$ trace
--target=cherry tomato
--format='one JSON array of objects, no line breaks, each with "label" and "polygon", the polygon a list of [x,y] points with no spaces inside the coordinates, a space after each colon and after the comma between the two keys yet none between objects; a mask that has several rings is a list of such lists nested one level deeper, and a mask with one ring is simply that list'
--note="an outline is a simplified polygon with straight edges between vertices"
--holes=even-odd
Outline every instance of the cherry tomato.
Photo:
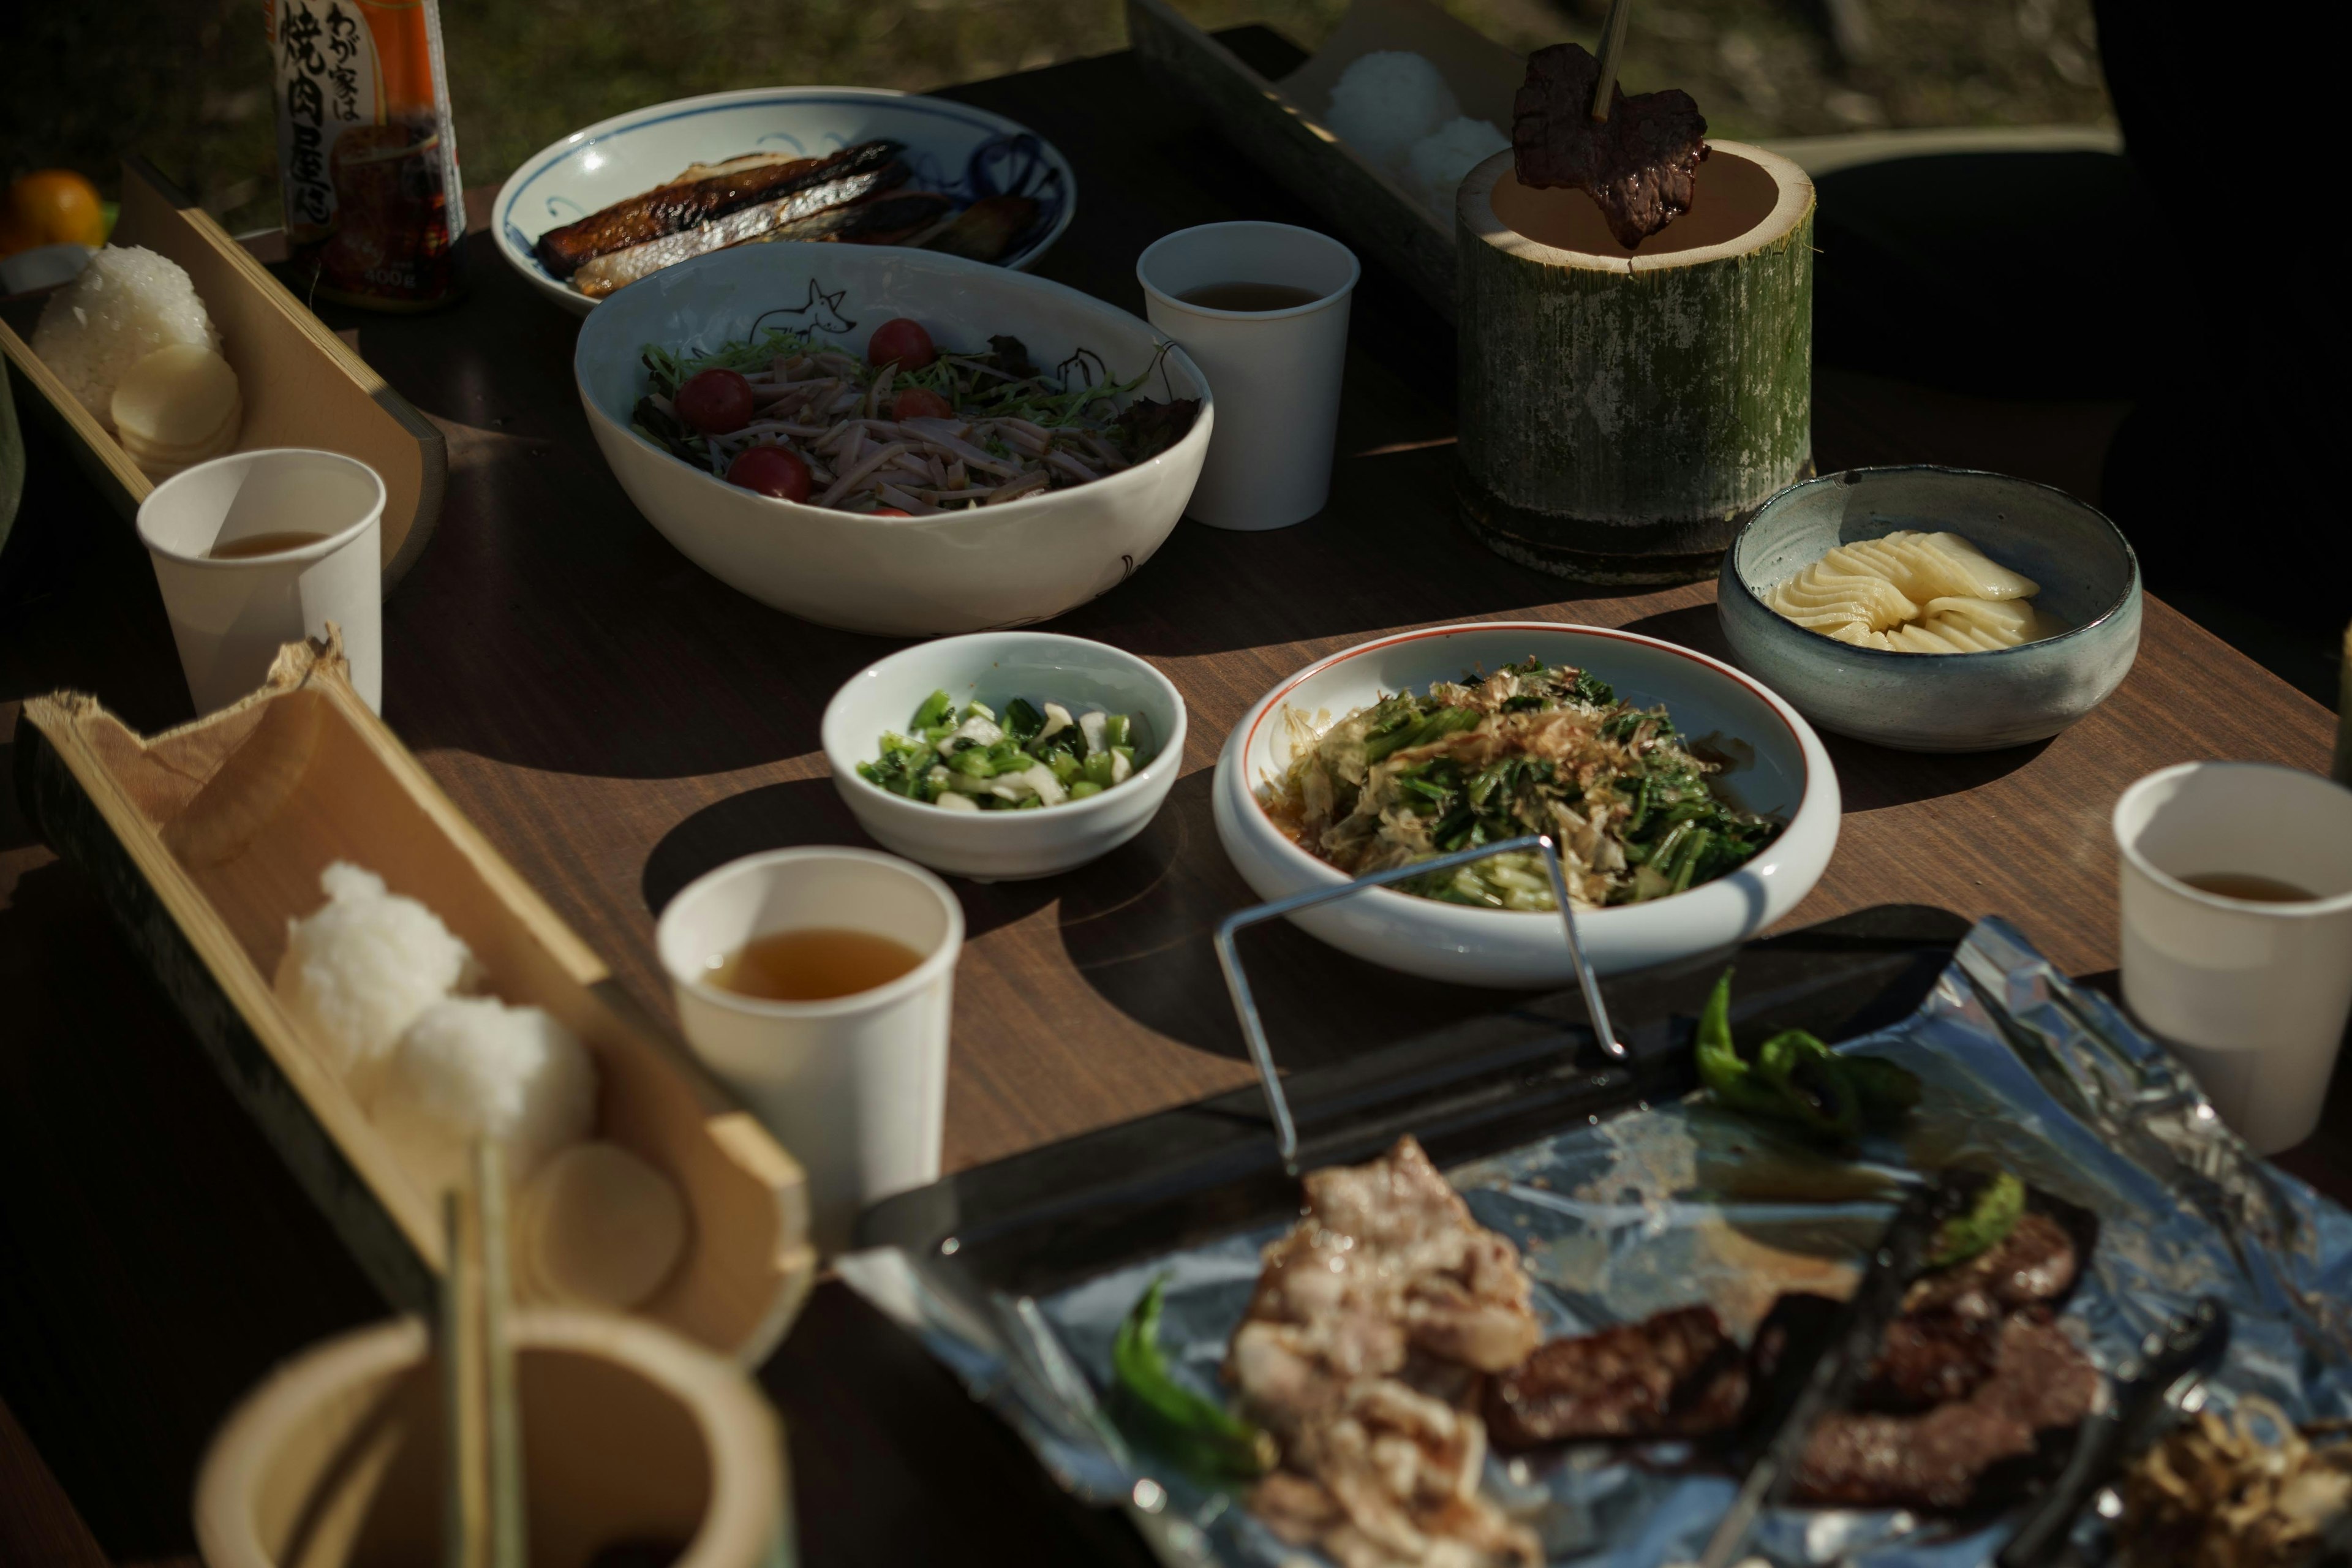
[{"label": "cherry tomato", "polygon": [[698,373],[680,386],[673,401],[677,416],[691,427],[709,435],[727,434],[741,429],[752,418],[754,400],[751,387],[744,376],[731,369],[713,368]]},{"label": "cherry tomato", "polygon": [[880,517],[889,517],[905,518],[912,515],[901,509],[887,507],[877,507],[869,515]]},{"label": "cherry tomato", "polygon": [[897,318],[880,324],[872,334],[868,346],[869,363],[877,366],[896,361],[904,370],[919,370],[934,363],[938,353],[929,334],[919,323],[906,318]]},{"label": "cherry tomato", "polygon": [[812,490],[812,476],[806,462],[796,454],[778,446],[754,446],[739,454],[730,466],[727,477],[730,482],[768,496],[795,501],[806,501]]},{"label": "cherry tomato", "polygon": [[952,418],[955,411],[950,401],[940,394],[925,388],[914,387],[898,393],[893,404],[892,418],[902,421],[912,418]]}]

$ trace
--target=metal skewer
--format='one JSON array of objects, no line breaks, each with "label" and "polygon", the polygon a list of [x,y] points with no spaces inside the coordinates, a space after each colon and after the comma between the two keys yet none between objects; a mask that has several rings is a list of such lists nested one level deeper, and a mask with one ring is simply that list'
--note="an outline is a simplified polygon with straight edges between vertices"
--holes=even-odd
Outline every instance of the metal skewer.
[{"label": "metal skewer", "polygon": [[1622,52],[1629,24],[1632,0],[1612,0],[1602,31],[1598,54],[1598,72],[1590,115],[1595,121],[1604,121],[1608,119]]},{"label": "metal skewer", "polygon": [[1236,949],[1235,938],[1240,930],[1374,889],[1461,867],[1503,853],[1538,851],[1544,859],[1570,955],[1597,1039],[1607,1053],[1622,1061],[1628,1054],[1613,1034],[1597,978],[1582,949],[1557,846],[1548,835],[1531,835],[1461,851],[1360,877],[1339,886],[1310,890],[1237,912],[1221,922],[1213,942],[1248,1050],[1258,1072],[1286,1166],[1296,1173],[1298,1136],[1255,1000]]}]

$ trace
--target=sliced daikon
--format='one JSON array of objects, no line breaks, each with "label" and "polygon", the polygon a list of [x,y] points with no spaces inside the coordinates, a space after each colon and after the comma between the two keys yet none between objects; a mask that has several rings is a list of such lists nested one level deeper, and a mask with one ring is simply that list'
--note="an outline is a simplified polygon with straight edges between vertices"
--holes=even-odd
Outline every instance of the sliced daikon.
[{"label": "sliced daikon", "polygon": [[520,1236],[523,1270],[540,1291],[559,1300],[626,1310],[650,1299],[674,1270],[688,1246],[689,1218],[676,1184],[642,1158],[613,1142],[590,1142],[574,1145],[551,1158],[527,1187]]},{"label": "sliced daikon", "polygon": [[236,374],[219,354],[203,344],[181,343],[160,349],[135,363],[118,384],[110,410],[118,433],[163,453],[214,441],[240,398]]}]

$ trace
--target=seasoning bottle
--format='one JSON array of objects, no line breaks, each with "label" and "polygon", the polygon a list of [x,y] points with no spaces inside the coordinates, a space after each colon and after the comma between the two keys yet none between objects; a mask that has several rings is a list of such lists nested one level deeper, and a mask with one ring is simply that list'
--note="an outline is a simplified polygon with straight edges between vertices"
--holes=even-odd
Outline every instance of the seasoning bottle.
[{"label": "seasoning bottle", "polygon": [[425,310],[452,300],[459,291],[463,207],[436,0],[264,0],[275,74],[280,175],[287,233],[297,289],[352,305],[387,310]]}]

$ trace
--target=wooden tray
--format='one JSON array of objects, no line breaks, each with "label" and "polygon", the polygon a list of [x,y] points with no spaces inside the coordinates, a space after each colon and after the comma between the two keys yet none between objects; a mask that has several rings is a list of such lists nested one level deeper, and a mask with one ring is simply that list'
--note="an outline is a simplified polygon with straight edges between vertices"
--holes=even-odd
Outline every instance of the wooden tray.
[{"label": "wooden tray", "polygon": [[641,1154],[678,1184],[694,1222],[689,1254],[642,1315],[754,1365],[782,1338],[814,1273],[802,1170],[686,1051],[637,1008],[596,958],[466,820],[349,685],[340,647],[297,644],[282,650],[264,688],[231,708],[152,739],[139,738],[90,698],[67,692],[26,700],[16,733],[16,784],[27,816],[55,849],[96,878],[114,915],[202,1041],[226,1080],[385,1297],[398,1308],[430,1312],[444,1254],[441,1220],[333,1071],[298,1035],[270,987],[290,920],[320,906],[319,872],[339,858],[368,868],[436,911],[484,965],[488,990],[511,1004],[541,1005],[577,1032],[595,1055],[601,1079],[598,1134]]},{"label": "wooden tray", "polygon": [[1347,67],[1364,54],[1383,49],[1407,49],[1427,58],[1448,81],[1465,115],[1489,121],[1507,137],[1524,65],[1517,56],[1424,0],[1356,0],[1322,49],[1277,84],[1262,76],[1164,0],[1126,0],[1130,44],[1148,68],[1175,92],[1203,104],[1213,121],[1244,154],[1264,166],[1358,250],[1401,276],[1450,322],[1455,315],[1455,234],[1452,221],[1441,221],[1395,181],[1322,124],[1331,88]]},{"label": "wooden tray", "polygon": [[[184,267],[223,338],[223,353],[236,373],[245,410],[237,449],[304,446],[341,452],[368,463],[382,476],[388,494],[383,522],[383,593],[389,595],[425,546],[441,509],[446,475],[446,442],[439,430],[387,384],[211,217],[141,158],[125,162],[121,211],[111,242],[152,249]],[[97,419],[59,382],[6,321],[0,321],[0,349],[37,398],[27,400],[62,431],[94,481],[128,521],[154,485]],[[27,336],[38,310],[15,314]]]}]

